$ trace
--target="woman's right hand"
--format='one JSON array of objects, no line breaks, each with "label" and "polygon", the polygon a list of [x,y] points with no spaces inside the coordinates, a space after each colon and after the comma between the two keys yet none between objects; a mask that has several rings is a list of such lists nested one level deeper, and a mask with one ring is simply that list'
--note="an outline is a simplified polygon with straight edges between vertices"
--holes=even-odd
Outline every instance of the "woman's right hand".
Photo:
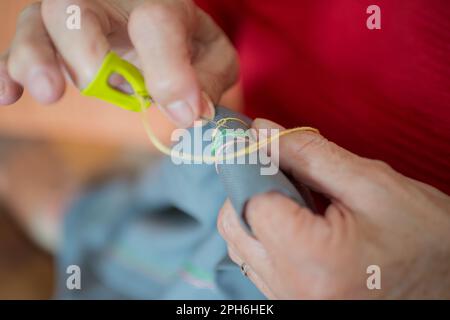
[{"label": "woman's right hand", "polygon": [[[212,118],[213,114],[213,103],[217,103],[224,92],[237,81],[238,66],[235,50],[226,36],[213,20],[190,0],[44,0],[26,7],[18,18],[16,33],[8,51],[0,57],[0,104],[5,105],[12,104],[20,98],[23,88],[27,88],[32,96],[41,103],[47,104],[55,102],[64,94],[66,73],[79,89],[83,89],[92,81],[108,51],[114,50],[141,69],[145,78],[147,88],[155,101],[162,109],[178,126],[187,127],[200,117]],[[76,4],[81,10],[81,29],[72,31],[65,25],[69,15],[66,8]]]}]

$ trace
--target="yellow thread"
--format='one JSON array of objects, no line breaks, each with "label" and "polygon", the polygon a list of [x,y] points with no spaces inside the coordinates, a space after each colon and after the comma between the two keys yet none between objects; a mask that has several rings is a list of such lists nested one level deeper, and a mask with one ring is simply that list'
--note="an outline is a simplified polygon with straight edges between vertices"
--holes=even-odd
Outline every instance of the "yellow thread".
[{"label": "yellow thread", "polygon": [[[145,98],[138,95],[135,97],[141,101],[141,110],[140,115],[144,128],[149,139],[156,148],[162,153],[185,161],[202,162],[215,162],[218,160],[226,161],[233,158],[238,158],[242,156],[248,155],[256,151],[269,144],[273,141],[283,136],[297,132],[307,132],[320,133],[317,129],[310,127],[300,127],[284,130],[264,140],[255,142],[251,144],[247,147],[230,154],[226,154],[225,157],[198,155],[181,153],[173,150],[169,147],[162,143],[152,130],[146,115],[147,111],[146,106],[148,102]],[[216,129],[226,126],[227,121],[239,121],[247,126],[249,125],[239,118],[233,118],[223,118],[216,122]]]}]

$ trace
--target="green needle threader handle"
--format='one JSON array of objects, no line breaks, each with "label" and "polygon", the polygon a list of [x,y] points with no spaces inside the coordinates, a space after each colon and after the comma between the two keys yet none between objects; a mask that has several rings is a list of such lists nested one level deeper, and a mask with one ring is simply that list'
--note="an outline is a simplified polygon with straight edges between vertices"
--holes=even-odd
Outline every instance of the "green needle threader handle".
[{"label": "green needle threader handle", "polygon": [[[94,79],[82,92],[83,95],[98,98],[116,105],[126,110],[137,112],[142,111],[142,103],[143,99],[138,99],[136,95],[143,97],[147,104],[143,107],[148,108],[151,104],[151,98],[145,86],[145,81],[140,71],[134,65],[123,59],[113,51],[110,51],[106,56],[97,74]],[[130,94],[123,92],[118,89],[111,86],[109,80],[112,74],[117,74],[121,76],[129,83],[135,94]]]}]

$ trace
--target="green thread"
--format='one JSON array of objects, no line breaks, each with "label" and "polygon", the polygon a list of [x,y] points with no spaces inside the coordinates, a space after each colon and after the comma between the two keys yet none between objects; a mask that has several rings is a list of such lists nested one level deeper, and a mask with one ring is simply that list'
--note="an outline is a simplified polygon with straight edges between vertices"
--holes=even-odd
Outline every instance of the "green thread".
[{"label": "green thread", "polygon": [[239,137],[244,138],[249,138],[250,136],[248,132],[244,132],[243,130],[227,129],[217,128],[216,136],[214,137],[211,149],[211,154],[212,156],[216,156],[216,152],[218,148],[219,148],[223,145],[224,141],[227,141],[227,138],[231,137],[235,139]]}]

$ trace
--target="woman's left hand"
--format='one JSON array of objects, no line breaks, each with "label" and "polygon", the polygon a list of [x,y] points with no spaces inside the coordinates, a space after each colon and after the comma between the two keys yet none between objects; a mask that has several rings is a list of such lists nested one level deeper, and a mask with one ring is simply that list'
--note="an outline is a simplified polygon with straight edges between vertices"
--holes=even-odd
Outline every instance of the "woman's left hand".
[{"label": "woman's left hand", "polygon": [[[358,298],[450,298],[450,197],[430,186],[403,176],[382,162],[359,157],[328,141],[319,135],[308,133],[300,133],[286,136],[280,140],[280,165],[283,170],[312,189],[325,195],[332,201],[323,216],[315,214],[280,194],[272,193],[257,196],[250,200],[246,209],[246,218],[254,233],[254,238],[244,231],[229,201],[226,202],[219,215],[218,228],[228,245],[230,257],[239,265],[245,263],[248,267],[247,277],[269,298],[289,299]],[[261,119],[254,122],[254,128],[277,128],[275,124]]]}]

